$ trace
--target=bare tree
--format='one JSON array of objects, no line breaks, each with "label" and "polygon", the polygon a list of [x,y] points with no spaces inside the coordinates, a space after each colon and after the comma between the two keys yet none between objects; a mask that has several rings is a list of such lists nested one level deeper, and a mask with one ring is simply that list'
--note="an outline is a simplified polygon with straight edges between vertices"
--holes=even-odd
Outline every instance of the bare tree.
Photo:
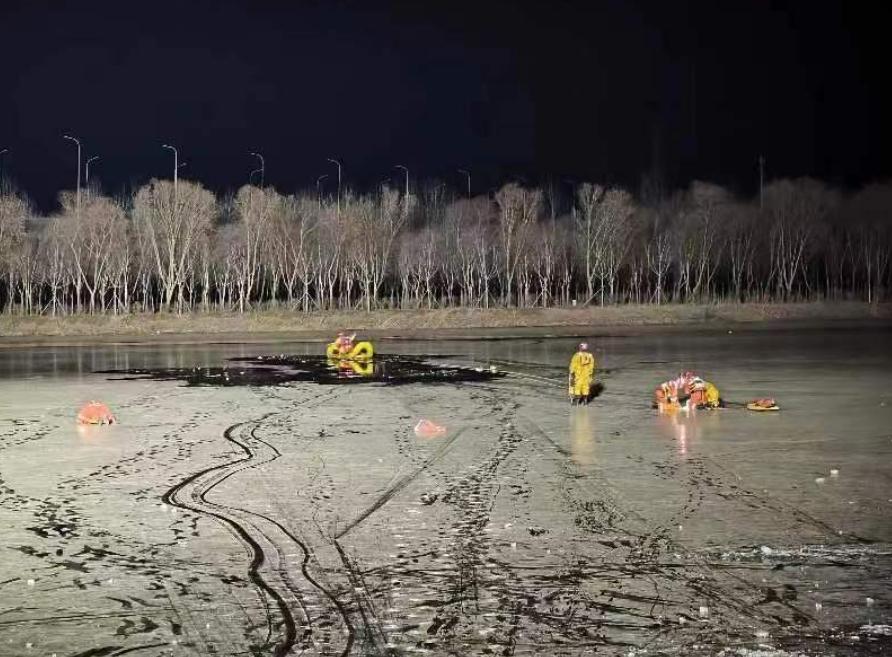
[{"label": "bare tree", "polygon": [[258,188],[251,186],[243,186],[234,199],[234,212],[238,235],[234,257],[236,268],[239,312],[244,312],[250,302],[261,275],[261,264],[267,251],[271,246],[268,241],[272,226],[279,220],[283,212],[283,200],[273,188]]},{"label": "bare tree", "polygon": [[71,258],[79,281],[77,285],[78,289],[83,285],[89,296],[89,313],[97,312],[97,299],[102,306],[105,301],[105,294],[110,282],[114,252],[125,239],[126,221],[123,209],[112,199],[87,192],[82,194],[80,201],[80,213],[77,209],[77,199],[69,193],[63,193],[60,199],[63,210],[63,220],[69,224],[71,229],[68,233]]},{"label": "bare tree", "polygon": [[7,311],[11,311],[13,306],[13,289],[16,283],[16,270],[15,265],[16,255],[25,238],[25,221],[30,212],[29,202],[22,196],[10,191],[0,195],[0,266],[2,270],[0,274],[0,282],[5,279],[7,290]]},{"label": "bare tree", "polygon": [[194,182],[180,181],[175,195],[173,184],[169,181],[153,180],[138,191],[134,200],[134,215],[137,226],[145,238],[145,244],[149,249],[163,293],[163,305],[172,311],[175,293],[181,309],[188,260],[196,256],[195,249],[204,233],[210,230],[212,222],[217,213],[217,203],[213,194]]},{"label": "bare tree", "polygon": [[677,208],[678,216],[675,222],[676,245],[678,250],[677,261],[679,271],[676,280],[676,286],[682,292],[684,301],[702,300],[703,294],[709,292],[719,259],[719,254],[723,244],[718,238],[718,223],[724,219],[731,201],[730,195],[723,189],[715,185],[695,181],[679,201]]},{"label": "bare tree", "polygon": [[515,279],[519,264],[523,258],[531,228],[538,218],[542,202],[542,193],[539,189],[529,190],[514,183],[511,183],[502,187],[494,196],[499,209],[498,219],[501,253],[501,290],[505,305],[511,306]]},{"label": "bare tree", "polygon": [[770,240],[772,275],[779,295],[785,300],[791,300],[795,289],[806,282],[806,259],[812,246],[812,241],[819,224],[839,201],[838,195],[830,191],[822,184],[814,180],[805,178],[792,181],[784,180],[774,182],[766,187],[764,193],[766,210],[772,221]]},{"label": "bare tree", "polygon": [[378,204],[357,204],[355,219],[357,223],[359,243],[354,249],[366,310],[370,311],[375,303],[388,271],[396,242],[412,210],[414,202],[410,196],[401,195],[396,191],[384,186]]}]

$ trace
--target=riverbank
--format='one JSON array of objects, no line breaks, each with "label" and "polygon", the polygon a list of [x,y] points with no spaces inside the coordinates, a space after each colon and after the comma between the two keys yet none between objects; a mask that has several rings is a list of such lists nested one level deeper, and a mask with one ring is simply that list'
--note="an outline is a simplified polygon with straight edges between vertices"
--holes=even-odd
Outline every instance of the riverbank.
[{"label": "riverbank", "polygon": [[801,327],[840,322],[892,321],[892,304],[832,303],[669,305],[629,305],[602,307],[536,309],[450,309],[383,311],[344,311],[303,313],[271,310],[245,313],[217,313],[178,315],[164,313],[120,315],[52,317],[0,316],[0,346],[55,345],[125,342],[145,343],[202,342],[248,342],[277,340],[316,341],[330,338],[333,332],[343,329],[356,330],[371,338],[429,339],[446,338],[491,339],[545,336],[571,336],[636,331],[779,327]]}]

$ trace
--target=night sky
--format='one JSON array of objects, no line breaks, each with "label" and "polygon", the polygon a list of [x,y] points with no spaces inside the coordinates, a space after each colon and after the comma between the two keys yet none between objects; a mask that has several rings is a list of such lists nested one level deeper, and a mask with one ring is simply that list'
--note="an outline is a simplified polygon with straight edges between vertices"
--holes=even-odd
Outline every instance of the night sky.
[{"label": "night sky", "polygon": [[112,194],[172,172],[171,155],[160,144],[175,144],[187,165],[180,173],[221,192],[245,183],[256,162],[247,152],[256,149],[266,157],[266,181],[285,192],[312,187],[319,174],[336,172],[326,157],[343,159],[345,181],[362,190],[398,174],[392,165],[406,164],[414,179],[440,179],[462,190],[464,183],[456,168],[470,168],[476,194],[512,179],[535,183],[584,179],[617,183],[637,191],[643,172],[657,170],[668,185],[684,185],[693,178],[717,181],[746,194],[755,188],[758,154],[766,155],[768,176],[814,175],[838,184],[855,185],[892,174],[886,118],[890,116],[887,34],[892,11],[857,2],[579,2],[423,1],[405,3],[264,1],[51,2],[6,0],[0,6],[0,147],[5,171],[46,210],[52,209],[57,190],[75,186],[75,146],[60,137],[66,131],[84,140],[84,157],[99,155],[92,172]]}]

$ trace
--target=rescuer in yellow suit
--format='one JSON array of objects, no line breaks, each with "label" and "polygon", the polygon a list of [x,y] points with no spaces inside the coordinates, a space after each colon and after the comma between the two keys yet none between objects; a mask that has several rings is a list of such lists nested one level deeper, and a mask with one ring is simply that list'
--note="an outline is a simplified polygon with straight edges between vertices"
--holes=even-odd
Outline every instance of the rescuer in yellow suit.
[{"label": "rescuer in yellow suit", "polygon": [[719,408],[723,405],[718,388],[710,382],[706,381],[699,377],[694,377],[688,386],[691,403],[698,408]]},{"label": "rescuer in yellow suit", "polygon": [[594,377],[595,365],[594,356],[590,353],[588,343],[581,343],[570,361],[569,370],[569,392],[571,403],[576,404],[581,403],[588,404],[591,393],[591,385]]}]

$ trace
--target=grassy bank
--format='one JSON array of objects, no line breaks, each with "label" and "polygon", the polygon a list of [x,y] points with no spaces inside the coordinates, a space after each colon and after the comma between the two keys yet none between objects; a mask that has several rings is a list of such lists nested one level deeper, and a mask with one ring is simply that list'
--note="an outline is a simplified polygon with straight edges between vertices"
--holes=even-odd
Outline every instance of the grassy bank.
[{"label": "grassy bank", "polygon": [[268,337],[323,337],[341,328],[357,329],[375,336],[418,336],[461,333],[505,333],[514,328],[520,336],[537,329],[567,336],[581,329],[659,326],[710,326],[801,321],[892,319],[892,304],[873,305],[851,302],[835,303],[678,305],[647,305],[546,309],[443,309],[408,311],[341,311],[304,314],[284,311],[266,311],[241,314],[194,314],[177,316],[165,313],[115,316],[30,317],[0,316],[1,341],[13,344],[31,340],[48,341],[54,338],[135,338],[141,341],[163,340],[178,336],[250,336],[263,333]]}]

